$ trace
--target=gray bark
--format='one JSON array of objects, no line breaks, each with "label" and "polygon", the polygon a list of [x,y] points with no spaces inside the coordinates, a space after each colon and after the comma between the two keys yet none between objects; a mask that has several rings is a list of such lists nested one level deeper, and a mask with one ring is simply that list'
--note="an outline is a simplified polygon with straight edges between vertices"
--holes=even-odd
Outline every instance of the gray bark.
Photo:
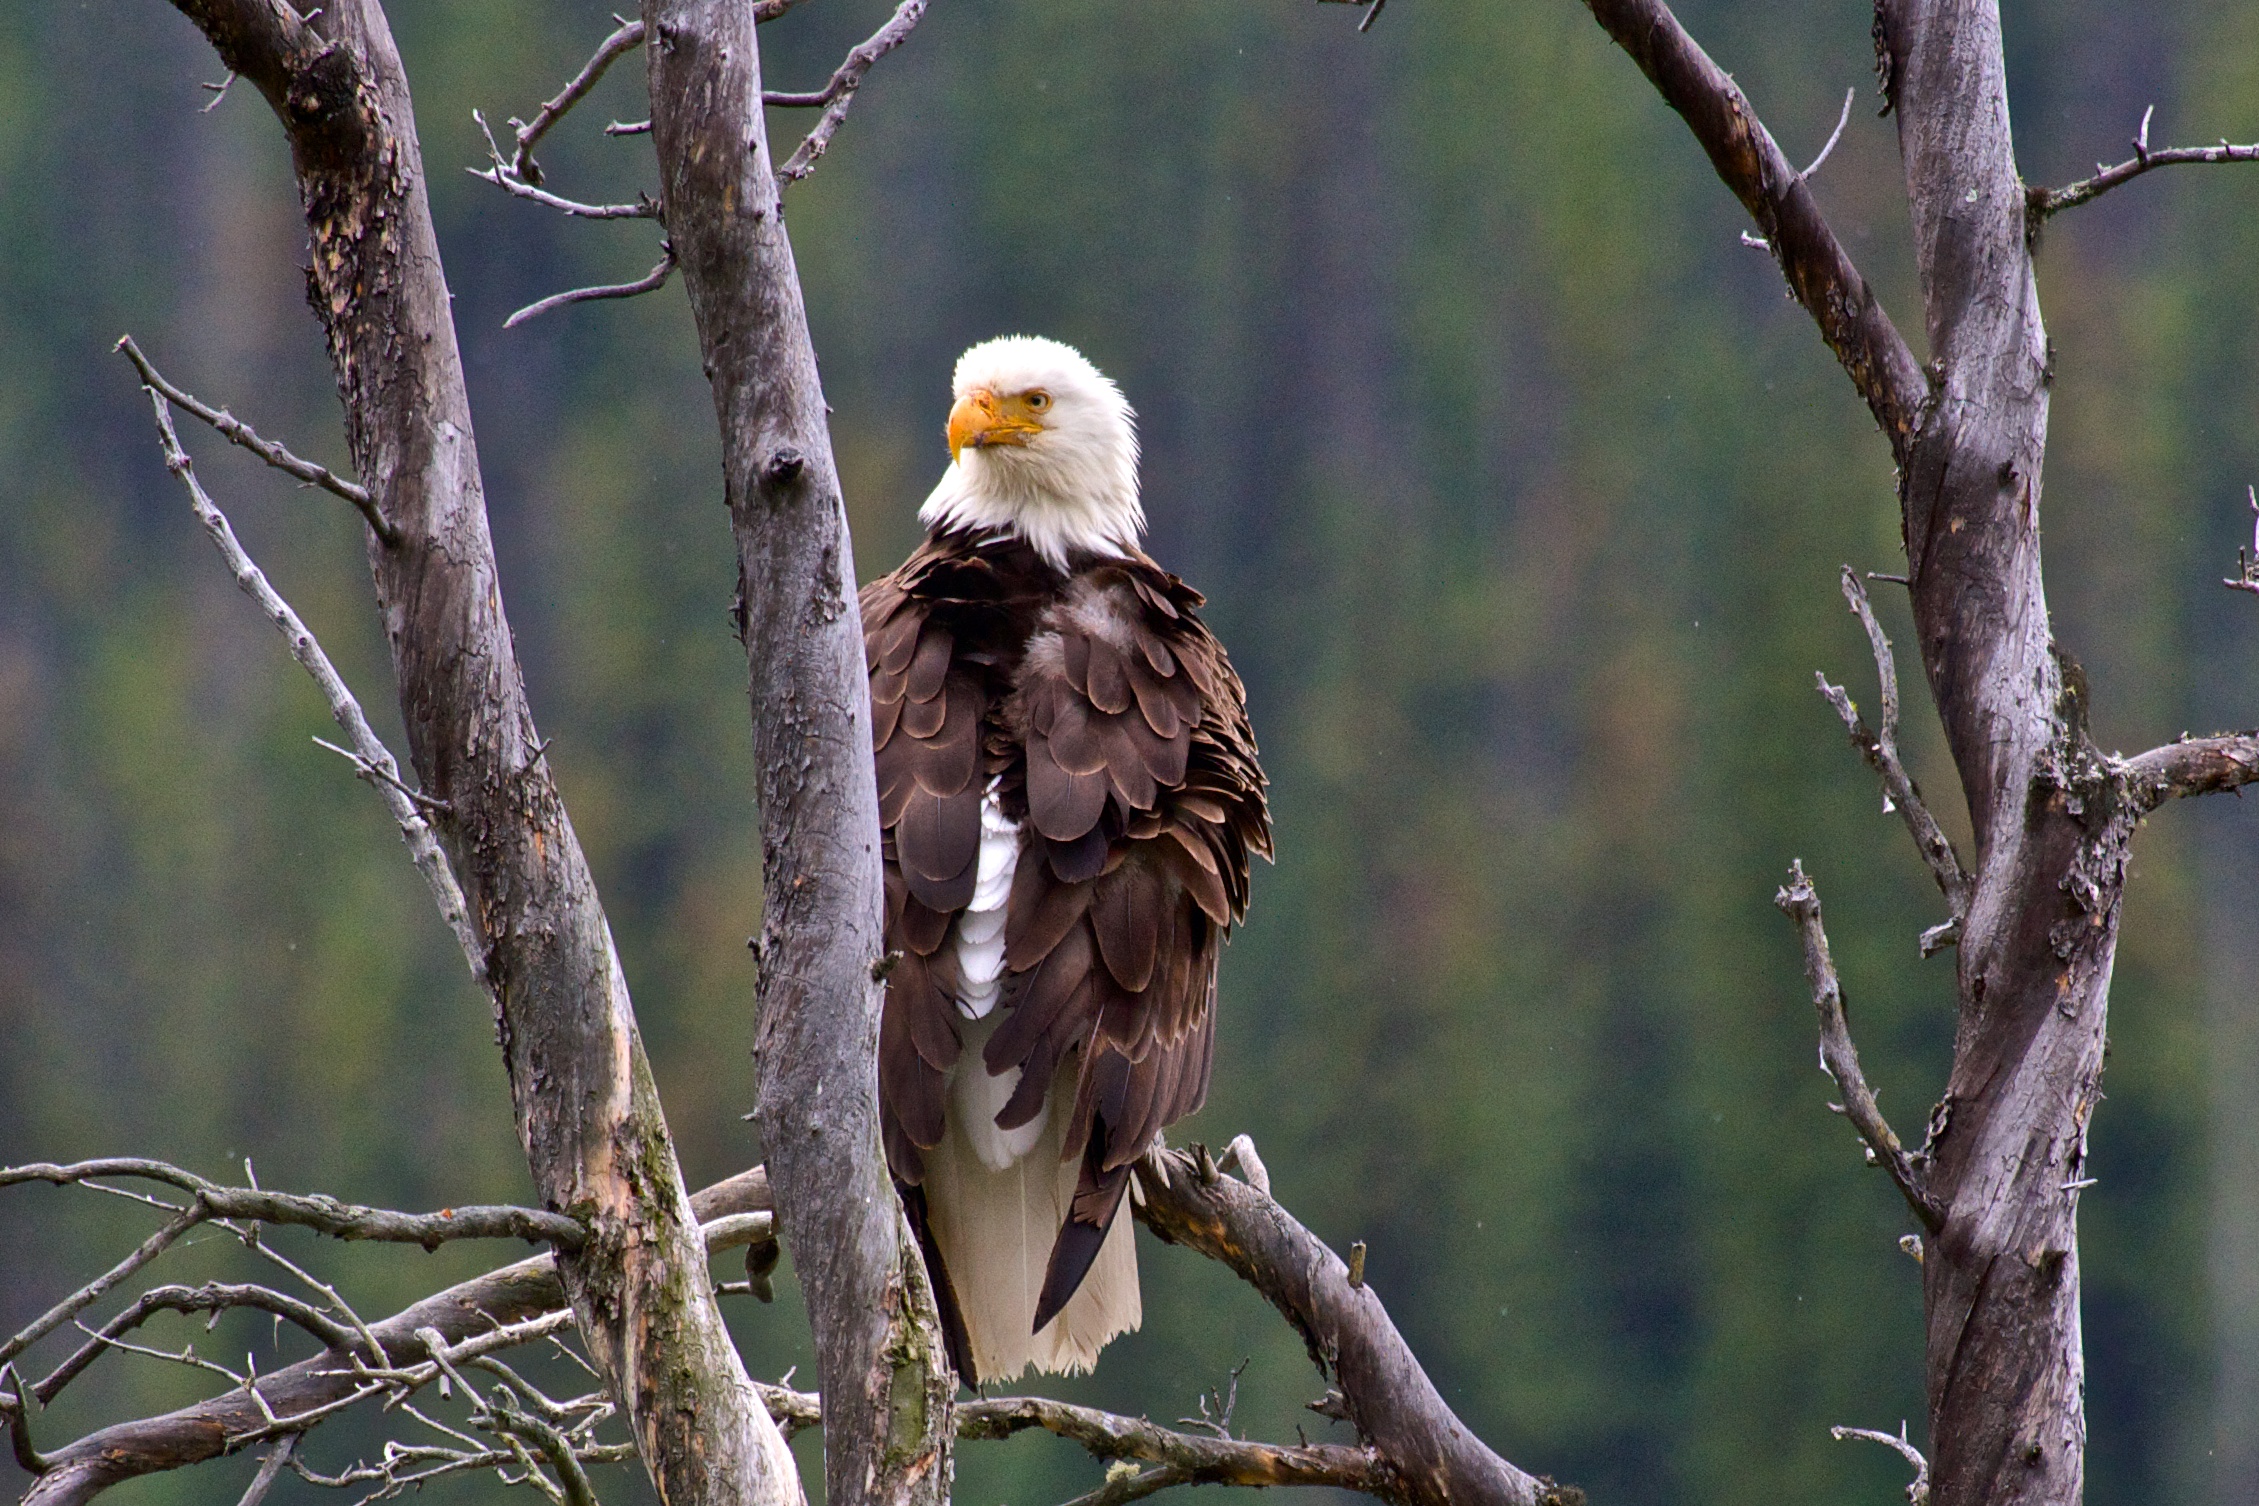
[{"label": "gray bark", "polygon": [[1930,1191],[1947,1216],[1925,1251],[1924,1275],[1933,1501],[1939,1506],[2077,1502],[2082,1496],[2085,1434],[2076,1215],[2088,1120],[2096,1104],[2131,816],[2127,791],[2105,771],[2084,730],[2083,685],[2052,642],[2041,576],[2039,509],[2051,373],[2012,145],[1997,6],[1988,0],[1929,0],[1889,7],[1883,17],[1932,355],[1932,404],[1902,463],[1902,517],[1921,658],[1954,755],[1976,839],[1975,886],[1959,946],[1959,1011],[1953,1068],[1931,1146]]},{"label": "gray bark", "polygon": [[1451,1411],[1395,1327],[1374,1289],[1263,1190],[1218,1173],[1206,1155],[1163,1150],[1140,1162],[1137,1216],[1156,1236],[1221,1261],[1257,1289],[1305,1339],[1312,1361],[1339,1390],[1319,1409],[1351,1423],[1382,1466],[1372,1483],[1359,1485],[1386,1500],[1413,1506],[1582,1506],[1583,1492],[1528,1473],[1495,1453]]},{"label": "gray bark", "polygon": [[[22,1506],[77,1506],[126,1481],[231,1455],[269,1432],[269,1417],[295,1418],[344,1401],[362,1388],[350,1355],[333,1348],[259,1378],[257,1399],[239,1389],[163,1414],[104,1427],[55,1452],[23,1498]],[[428,1357],[418,1331],[435,1330],[449,1345],[561,1309],[567,1301],[552,1254],[522,1260],[446,1289],[367,1326],[391,1365],[404,1368]],[[693,1214],[705,1224],[772,1207],[766,1176],[757,1168],[692,1194]]]},{"label": "gray bark", "polygon": [[[2250,783],[2259,754],[2249,736],[2200,739],[2122,761],[2102,757],[2086,735],[2084,678],[2051,637],[2042,581],[2039,511],[2052,356],[2038,304],[2030,234],[2034,214],[2071,198],[2027,191],[2014,164],[1997,0],[1881,0],[1877,7],[1878,63],[1899,127],[1931,358],[1919,368],[1746,101],[1658,0],[1587,0],[1596,17],[1679,112],[1762,228],[1789,282],[1873,411],[1899,462],[1903,532],[1920,658],[1955,761],[1977,846],[1959,936],[1957,1025],[1953,1069],[1907,1193],[1941,1220],[1924,1242],[1924,1275],[1932,1506],[2071,1506],[2082,1498],[2085,1435],[2076,1216],[2089,1119],[2098,1101],[2108,995],[2130,839],[2140,817],[2163,799]],[[1962,885],[1940,883],[1958,911]]]},{"label": "gray bark", "polygon": [[749,658],[752,726],[763,823],[764,880],[756,1103],[783,1236],[806,1292],[825,1402],[826,1486],[832,1503],[946,1501],[951,1486],[954,1390],[921,1257],[898,1205],[880,1146],[875,1062],[882,987],[873,973],[883,954],[883,892],[868,688],[847,523],[763,114],[754,11],[728,0],[645,0],[652,120],[668,234],[691,304],[723,438],[725,492],[740,552],[739,631]]},{"label": "gray bark", "polygon": [[424,791],[445,805],[436,824],[487,947],[486,967],[521,1140],[545,1204],[587,1222],[592,1237],[559,1265],[590,1353],[627,1418],[662,1501],[797,1501],[793,1460],[743,1370],[713,1300],[696,1231],[595,885],[542,755],[502,604],[459,353],[430,216],[407,83],[377,0],[339,0],[306,25],[289,8],[256,0],[178,0],[232,69],[259,86],[287,131],[311,241],[310,294],[329,340],[353,462],[398,543],[371,536],[370,559],[413,761]]}]

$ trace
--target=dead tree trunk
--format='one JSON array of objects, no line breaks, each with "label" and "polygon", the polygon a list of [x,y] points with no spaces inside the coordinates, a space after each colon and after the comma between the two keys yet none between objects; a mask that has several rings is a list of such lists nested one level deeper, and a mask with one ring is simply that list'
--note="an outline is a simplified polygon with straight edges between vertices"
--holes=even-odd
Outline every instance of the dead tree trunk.
[{"label": "dead tree trunk", "polygon": [[[2126,761],[2103,756],[2086,734],[2084,678],[2052,638],[2042,584],[2039,507],[2053,358],[2039,311],[2032,255],[2039,220],[2164,161],[2243,160],[2232,155],[2150,154],[2070,191],[2026,190],[2014,164],[1997,0],[1880,0],[1875,33],[1886,104],[1897,111],[1931,359],[1918,365],[1746,99],[1657,0],[1587,0],[1596,17],[1681,115],[1760,227],[1785,276],[1873,411],[1897,458],[1908,580],[1923,667],[1954,758],[1977,849],[1966,871],[1926,814],[1887,744],[1896,709],[1885,645],[1873,629],[1887,690],[1880,747],[1845,699],[1839,707],[1896,793],[1952,912],[1924,946],[1959,940],[1958,1013],[1952,1074],[1921,1152],[1908,1156],[1877,1112],[1859,1125],[1922,1224],[1932,1504],[1944,1506],[2071,1506],[2082,1498],[2085,1433],[2076,1220],[2089,1120],[2096,1104],[2129,841],[2141,817],[2167,798],[2248,782],[2256,760],[2249,734],[2184,742]],[[1803,926],[1823,1020],[1841,1034],[1841,1005],[1812,893],[1799,872],[1782,904]],[[1830,1065],[1855,1101],[1856,1060],[1844,1036]]]},{"label": "dead tree trunk", "polygon": [[868,682],[847,521],[764,119],[755,12],[728,0],[644,0],[652,116],[669,240],[691,303],[723,440],[725,491],[740,554],[736,625],[747,653],[765,859],[756,1109],[785,1239],[806,1292],[824,1396],[827,1499],[833,1502],[946,1502],[950,1493],[954,1387],[922,1259],[902,1215],[881,1151],[876,1074],[884,905]]},{"label": "dead tree trunk", "polygon": [[2041,575],[2039,509],[2052,366],[2027,239],[2024,191],[2013,157],[1997,7],[1964,2],[1895,4],[1882,17],[1922,280],[1933,377],[1930,408],[1902,458],[1902,522],[1921,657],[1958,769],[1975,838],[1974,886],[1958,949],[1959,1015],[1952,1072],[1930,1145],[1929,1189],[1947,1215],[1923,1262],[1934,1499],[1941,1506],[2078,1501],[2082,1493],[2085,1437],[2076,1214],[2087,1128],[2097,1095],[2132,811],[2086,734],[2082,683],[2051,637]]},{"label": "dead tree trunk", "polygon": [[579,1253],[560,1253],[560,1270],[590,1351],[626,1415],[662,1500],[679,1503],[799,1500],[792,1458],[743,1370],[714,1303],[703,1252],[595,887],[543,757],[503,611],[459,353],[431,220],[406,80],[377,0],[339,0],[310,23],[264,0],[178,0],[233,70],[258,86],[286,128],[311,240],[310,294],[328,337],[354,462],[393,538],[371,537],[370,558],[415,768],[479,931],[521,1138],[546,1206],[584,1220],[592,1233]]}]

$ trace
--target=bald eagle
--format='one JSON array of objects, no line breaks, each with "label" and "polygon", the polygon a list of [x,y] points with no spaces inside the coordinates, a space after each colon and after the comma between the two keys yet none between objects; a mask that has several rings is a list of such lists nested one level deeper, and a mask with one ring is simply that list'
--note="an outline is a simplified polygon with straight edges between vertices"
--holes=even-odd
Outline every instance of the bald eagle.
[{"label": "bald eagle", "polygon": [[1091,1368],[1102,1345],[1142,1319],[1130,1218],[1121,1215],[1133,1165],[1168,1125],[1199,1108],[1209,1088],[1219,950],[1247,906],[1250,853],[1272,853],[1264,786],[1238,676],[1197,612],[1203,598],[1143,552],[1134,414],[1119,390],[1077,351],[1051,340],[1009,336],[973,347],[957,363],[947,434],[951,463],[919,514],[929,536],[903,565],[861,591],[879,784],[890,954],[878,1051],[885,1147],[933,1277],[952,1360],[968,1384]]}]

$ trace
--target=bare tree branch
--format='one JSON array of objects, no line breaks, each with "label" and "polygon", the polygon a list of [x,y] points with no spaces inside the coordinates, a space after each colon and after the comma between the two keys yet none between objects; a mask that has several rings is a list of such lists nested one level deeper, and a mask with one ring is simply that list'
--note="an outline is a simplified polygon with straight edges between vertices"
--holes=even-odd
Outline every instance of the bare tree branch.
[{"label": "bare tree branch", "polygon": [[0,1188],[34,1181],[64,1186],[96,1176],[136,1176],[170,1185],[192,1194],[191,1210],[206,1218],[244,1219],[306,1227],[337,1239],[420,1244],[429,1250],[456,1238],[511,1238],[546,1242],[573,1251],[585,1243],[587,1231],[578,1221],[563,1215],[507,1206],[468,1206],[430,1214],[408,1214],[344,1203],[324,1195],[295,1195],[219,1185],[163,1162],[109,1159],[62,1165],[38,1163],[0,1169]]},{"label": "bare tree branch", "polygon": [[1819,1018],[1821,1068],[1833,1079],[1844,1096],[1844,1104],[1830,1106],[1845,1114],[1868,1147],[1871,1162],[1882,1165],[1926,1231],[1934,1235],[1943,1225],[1943,1212],[1926,1191],[1921,1174],[1882,1114],[1873,1092],[1864,1078],[1849,1031],[1843,997],[1824,928],[1820,901],[1799,860],[1792,865],[1789,882],[1776,893],[1775,905],[1796,924],[1803,947],[1805,968]]},{"label": "bare tree branch", "polygon": [[2185,737],[2122,762],[2119,772],[2138,808],[2146,814],[2169,799],[2236,790],[2259,779],[2259,732],[2238,732],[2198,738]]},{"label": "bare tree branch", "polygon": [[1919,947],[1925,958],[1955,941],[1967,913],[1972,884],[1951,842],[1933,816],[1901,760],[1896,743],[1900,711],[1897,676],[1891,648],[1856,572],[1846,564],[1840,577],[1844,597],[1866,631],[1876,664],[1882,713],[1879,731],[1867,728],[1847,692],[1816,674],[1818,689],[1842,719],[1852,743],[1884,782],[1887,806],[1901,815],[1948,905],[1948,921],[1923,933]]},{"label": "bare tree branch", "polygon": [[1795,296],[1819,325],[1821,335],[1853,381],[1896,452],[1902,452],[1927,402],[1927,382],[1920,365],[1822,216],[1803,174],[1793,168],[1734,81],[1694,42],[1662,0],[1586,0],[1594,16],[1686,122],[1720,176],[1751,214]]},{"label": "bare tree branch", "polygon": [[[361,1346],[358,1334],[302,1301],[257,1285],[212,1282],[199,1287],[172,1285],[145,1290],[134,1302],[95,1331],[86,1343],[33,1388],[32,1393],[44,1408],[120,1336],[136,1328],[160,1311],[217,1313],[241,1306],[264,1311],[294,1323],[335,1351],[351,1353]],[[383,1356],[379,1353],[368,1357],[382,1364]]]},{"label": "bare tree branch", "polygon": [[820,103],[826,107],[823,115],[778,173],[782,182],[797,182],[812,172],[852,105],[856,91],[875,62],[906,40],[923,16],[929,0],[901,0],[891,17],[873,35],[851,50],[823,90],[811,95],[764,97],[764,103],[813,106]]},{"label": "bare tree branch", "polygon": [[13,1365],[0,1365],[0,1414],[5,1414],[13,1456],[19,1467],[35,1478],[45,1475],[54,1467],[53,1462],[36,1450],[29,1428],[30,1399],[21,1375]]},{"label": "bare tree branch", "polygon": [[124,353],[142,377],[143,384],[215,429],[224,437],[255,454],[267,464],[351,502],[360,511],[378,537],[388,545],[397,543],[397,534],[378,512],[365,488],[337,476],[324,467],[299,458],[279,444],[266,440],[226,410],[215,410],[166,380],[145,357],[130,335],[122,337],[115,348]]},{"label": "bare tree branch", "polygon": [[1831,1427],[1830,1432],[1835,1441],[1858,1440],[1882,1444],[1900,1453],[1915,1469],[1915,1477],[1905,1490],[1910,1506],[1925,1506],[1929,1498],[1929,1467],[1927,1459],[1911,1443],[1907,1435],[1907,1425],[1904,1421],[1897,1436],[1875,1430],[1844,1426]]},{"label": "bare tree branch", "polygon": [[[473,925],[457,876],[424,815],[424,801],[400,777],[398,766],[316,638],[266,578],[237,539],[228,520],[204,490],[174,428],[162,393],[151,387],[151,400],[167,466],[186,486],[193,510],[228,566],[236,582],[284,636],[293,657],[314,680],[361,765],[377,776],[371,783],[390,810],[417,869],[423,875],[443,919],[454,936],[476,981],[486,982],[488,964],[486,945]],[[386,547],[398,547],[399,535],[394,531]]]},{"label": "bare tree branch", "polygon": [[600,81],[615,60],[643,44],[644,30],[641,21],[626,21],[603,41],[582,69],[556,96],[544,103],[531,122],[510,121],[515,130],[515,149],[510,164],[511,175],[539,188],[544,178],[531,152],[546,133]]},{"label": "bare tree branch", "polygon": [[2186,164],[2259,161],[2259,144],[2235,146],[2222,137],[2215,146],[2151,149],[2147,143],[2154,107],[2146,108],[2133,143],[2135,156],[2113,167],[2097,163],[2097,175],[2060,188],[2028,187],[2026,200],[2031,234],[2035,232],[2050,215],[2085,203],[2118,186],[2159,167]]},{"label": "bare tree branch", "polygon": [[643,195],[631,204],[590,204],[556,195],[539,186],[538,182],[521,176],[512,160],[504,157],[482,112],[474,109],[473,117],[485,140],[492,161],[487,169],[465,169],[473,176],[489,182],[511,194],[558,210],[574,217],[602,220],[631,219],[661,219],[659,206]]},{"label": "bare tree branch", "polygon": [[379,0],[330,0],[313,28],[267,0],[176,0],[231,66],[259,85],[287,135],[310,238],[309,298],[322,322],[347,419],[348,453],[401,542],[370,557],[413,763],[423,790],[449,807],[442,833],[482,942],[517,1126],[543,1205],[584,1219],[592,1237],[558,1264],[592,1359],[633,1430],[647,1470],[667,1506],[799,1500],[792,1455],[753,1390],[720,1316],[606,916],[543,752],[502,601],[462,364],[430,211],[407,81]]},{"label": "bare tree branch", "polygon": [[1033,1427],[1075,1443],[1098,1458],[1156,1463],[1177,1472],[1171,1483],[1251,1486],[1322,1485],[1360,1491],[1390,1502],[1413,1499],[1375,1448],[1334,1445],[1286,1446],[1191,1434],[1089,1408],[1038,1397],[1008,1397],[965,1402],[957,1408],[957,1435],[962,1440],[996,1440]]},{"label": "bare tree branch", "polygon": [[[756,1108],[778,1194],[779,1220],[804,1286],[827,1410],[825,1480],[830,1505],[945,1503],[950,1492],[954,1388],[924,1264],[883,1160],[874,1069],[883,986],[872,970],[886,949],[869,694],[846,514],[762,109],[759,47],[751,17],[731,0],[644,0],[655,148],[673,245],[691,307],[723,441],[724,488],[739,552],[739,636],[746,649],[763,852]],[[919,0],[860,50],[875,59],[923,8]]]},{"label": "bare tree branch", "polygon": [[260,1506],[275,1482],[292,1460],[300,1435],[290,1434],[279,1439],[262,1462],[259,1470],[236,1506]]},{"label": "bare tree branch", "polygon": [[10,1362],[157,1257],[179,1237],[206,1220],[208,1216],[202,1209],[190,1208],[183,1210],[164,1226],[150,1235],[128,1256],[60,1302],[0,1346],[0,1366]]},{"label": "bare tree branch", "polygon": [[2238,576],[2223,579],[2222,584],[2230,589],[2259,594],[2259,486],[2247,486],[2247,495],[2254,525],[2254,538],[2252,546],[2238,548]]},{"label": "bare tree branch", "polygon": [[1798,180],[1807,180],[1817,173],[1832,154],[1844,133],[1856,94],[1856,88],[1847,89],[1839,118],[1826,142],[1810,164],[1797,174]]},{"label": "bare tree branch", "polygon": [[[262,1439],[309,1429],[327,1418],[402,1383],[358,1361],[354,1350],[334,1348],[258,1379],[250,1390],[236,1390],[160,1416],[116,1424],[86,1436],[52,1455],[24,1506],[82,1503],[123,1481],[231,1454]],[[474,1357],[531,1340],[569,1319],[570,1310],[553,1255],[541,1254],[449,1288],[367,1327],[392,1371],[408,1372],[429,1362],[417,1330],[437,1331],[462,1356]],[[742,1215],[766,1214],[772,1202],[765,1170],[756,1168],[694,1194],[690,1205],[714,1236],[709,1255],[733,1240],[757,1238],[765,1226]],[[410,1372],[404,1380],[427,1383]]]},{"label": "bare tree branch", "polygon": [[1340,1388],[1340,1411],[1398,1482],[1402,1494],[1388,1498],[1416,1506],[1464,1506],[1497,1502],[1504,1506],[1563,1506],[1583,1500],[1582,1492],[1527,1473],[1493,1453],[1453,1414],[1395,1328],[1372,1285],[1350,1286],[1346,1264],[1273,1200],[1243,1182],[1219,1175],[1203,1176],[1199,1157],[1180,1151],[1156,1150],[1139,1163],[1137,1217],[1160,1237],[1220,1261],[1256,1288],[1303,1336],[1314,1364]]},{"label": "bare tree branch", "polygon": [[504,329],[510,329],[552,310],[581,302],[629,298],[660,289],[668,282],[675,265],[672,249],[662,251],[661,259],[645,277],[630,283],[584,287],[551,295],[513,313],[504,323]]}]

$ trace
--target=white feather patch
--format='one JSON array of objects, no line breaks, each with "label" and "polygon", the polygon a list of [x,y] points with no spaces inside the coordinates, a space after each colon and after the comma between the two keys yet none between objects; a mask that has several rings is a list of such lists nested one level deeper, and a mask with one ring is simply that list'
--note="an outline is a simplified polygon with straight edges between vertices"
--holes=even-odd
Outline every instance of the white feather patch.
[{"label": "white feather patch", "polygon": [[1000,997],[1005,948],[1004,921],[1021,839],[1018,825],[1003,815],[997,790],[999,780],[990,779],[981,807],[981,832],[973,900],[956,920],[955,955],[960,982],[957,1005],[966,1019],[985,1019]]}]

